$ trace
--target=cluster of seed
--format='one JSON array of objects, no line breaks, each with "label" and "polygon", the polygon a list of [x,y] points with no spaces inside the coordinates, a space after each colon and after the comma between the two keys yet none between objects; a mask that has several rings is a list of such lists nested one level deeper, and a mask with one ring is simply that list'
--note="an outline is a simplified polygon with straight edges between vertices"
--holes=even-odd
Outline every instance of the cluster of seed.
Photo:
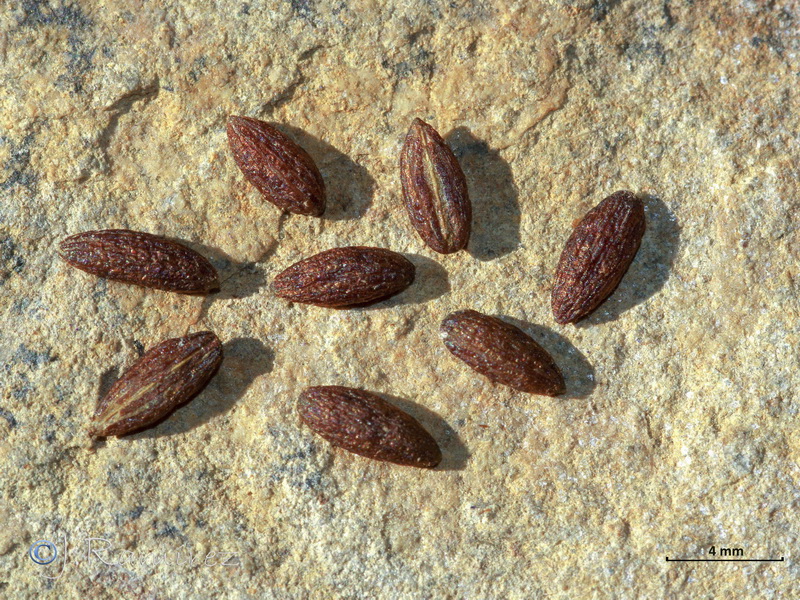
[{"label": "cluster of seed", "polygon": [[[127,371],[98,404],[90,431],[94,436],[125,435],[156,424],[203,389],[222,362],[222,345],[214,333],[204,332],[165,341],[148,351]],[[600,203],[576,226],[559,260],[552,297],[553,316],[558,323],[572,323],[588,315],[612,293],[635,256],[645,229],[643,203],[630,192],[617,192]],[[441,459],[439,447],[427,431],[412,417],[371,392],[337,386],[308,387],[298,405],[301,419],[314,431],[339,447],[375,459],[413,466],[435,467]],[[451,149],[429,124],[415,118],[406,137],[400,156],[400,176],[407,215],[422,240],[435,251],[446,255],[464,249],[468,243],[473,220],[465,175]],[[126,230],[89,231],[66,238],[59,247],[62,258],[72,265],[97,276],[179,293],[204,294],[220,289],[217,272],[204,257],[178,242],[145,233]],[[354,246],[330,249],[300,261],[281,272],[273,281],[273,293],[291,301],[327,307],[348,308],[379,302],[407,288],[414,280],[415,266],[403,256],[388,249]],[[439,331],[448,350],[476,371],[497,382],[527,393],[556,396],[567,391],[563,376],[549,353],[518,327],[472,310],[461,310],[446,316]],[[319,217],[325,212],[325,191],[323,178],[309,154],[275,127],[253,118],[230,116],[226,125],[230,148],[243,175],[269,201],[287,212]]]}]

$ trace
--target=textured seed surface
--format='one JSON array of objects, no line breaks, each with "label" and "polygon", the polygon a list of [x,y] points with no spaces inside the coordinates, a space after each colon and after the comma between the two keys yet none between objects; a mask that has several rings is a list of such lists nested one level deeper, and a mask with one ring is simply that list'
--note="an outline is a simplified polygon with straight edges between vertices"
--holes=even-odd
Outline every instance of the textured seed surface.
[{"label": "textured seed surface", "polygon": [[415,266],[400,254],[381,248],[353,246],[331,249],[295,263],[277,276],[272,284],[275,294],[291,301],[327,307],[348,307],[385,299],[407,288],[414,280]]},{"label": "textured seed surface", "polygon": [[230,147],[237,164],[247,180],[259,190],[266,199],[282,209],[302,215],[321,216],[325,208],[325,193],[323,179],[315,163],[307,152],[287,136],[274,127],[260,120],[237,116],[229,116],[227,126],[227,133]]},{"label": "textured seed surface", "polygon": [[401,152],[400,165],[402,187],[406,208],[411,222],[425,243],[434,250],[442,254],[452,253],[466,247],[470,236],[472,213],[465,177],[456,157],[435,129],[420,119],[415,119],[407,135]]},{"label": "textured seed surface", "polygon": [[301,395],[298,407],[301,418],[312,430],[336,446],[369,458],[405,465],[430,468],[438,465],[442,457],[439,447],[430,434],[411,416],[374,394],[363,390],[337,386],[320,386],[306,389]]},{"label": "textured seed surface", "polygon": [[642,201],[628,191],[617,191],[587,213],[573,231],[562,253],[556,270],[555,283],[552,293],[552,309],[555,320],[561,324],[572,323],[590,314],[610,296],[628,269],[640,246],[646,227],[644,207]]},{"label": "textured seed surface", "polygon": [[90,434],[97,437],[120,436],[137,431],[159,422],[177,408],[191,399],[205,387],[215,373],[221,362],[223,355],[221,342],[213,332],[205,331],[178,338],[169,339],[159,344],[147,352],[123,374],[100,402],[94,416]]},{"label": "textured seed surface", "polygon": [[69,264],[88,273],[113,280],[169,291],[191,294],[203,294],[219,289],[219,282],[217,272],[208,260],[193,250],[179,243],[151,234],[126,230],[103,230],[85,232],[68,237],[60,243],[60,255]]},{"label": "textured seed surface", "polygon": [[499,319],[471,310],[463,310],[448,315],[441,324],[440,333],[448,350],[476,371],[494,381],[527,393],[554,396],[565,393],[565,384],[562,374],[550,355],[528,335],[518,328]]}]

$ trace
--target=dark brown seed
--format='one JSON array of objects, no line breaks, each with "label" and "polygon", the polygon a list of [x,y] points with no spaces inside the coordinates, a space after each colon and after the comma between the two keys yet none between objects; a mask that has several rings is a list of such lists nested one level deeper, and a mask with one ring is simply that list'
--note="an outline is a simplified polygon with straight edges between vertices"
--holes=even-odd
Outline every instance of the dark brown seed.
[{"label": "dark brown seed", "polygon": [[109,279],[157,289],[189,294],[205,294],[220,288],[217,272],[208,260],[193,250],[179,243],[151,234],[126,230],[102,230],[85,232],[68,237],[60,243],[60,255],[69,264],[88,273]]},{"label": "dark brown seed", "polygon": [[205,387],[217,370],[222,360],[223,354],[221,342],[213,332],[206,331],[166,340],[147,352],[123,374],[100,402],[94,416],[90,434],[96,437],[120,436],[135,432],[159,422],[181,405],[189,401]]},{"label": "dark brown seed", "polygon": [[464,174],[454,154],[434,128],[419,119],[415,119],[407,135],[401,152],[400,163],[401,179],[406,208],[411,222],[424,242],[435,251],[446,254],[455,252],[466,247],[470,236],[472,212]]},{"label": "dark brown seed", "polygon": [[552,293],[552,309],[555,320],[561,324],[572,323],[590,314],[610,296],[625,274],[638,250],[646,228],[645,212],[642,201],[628,191],[618,191],[605,199],[586,214],[574,229],[562,253],[556,270],[555,283]]},{"label": "dark brown seed", "polygon": [[448,315],[442,323],[440,331],[444,342],[449,351],[475,370],[491,380],[531,394],[556,396],[565,393],[565,384],[562,374],[551,356],[529,336],[518,328],[499,319],[471,310],[463,310]]},{"label": "dark brown seed", "polygon": [[415,266],[400,254],[380,248],[352,246],[331,249],[295,263],[277,276],[273,283],[274,294],[291,301],[327,307],[349,307],[383,300],[407,288],[414,280]]},{"label": "dark brown seed", "polygon": [[325,208],[325,191],[322,176],[310,155],[292,140],[274,127],[260,120],[237,116],[229,116],[227,124],[227,133],[230,147],[236,162],[247,180],[258,189],[266,199],[280,208],[293,213],[321,217]]},{"label": "dark brown seed", "polygon": [[306,389],[301,395],[298,407],[301,418],[311,429],[334,445],[365,457],[403,465],[432,468],[440,463],[442,456],[436,441],[414,418],[376,395],[363,390],[337,386],[320,386]]}]

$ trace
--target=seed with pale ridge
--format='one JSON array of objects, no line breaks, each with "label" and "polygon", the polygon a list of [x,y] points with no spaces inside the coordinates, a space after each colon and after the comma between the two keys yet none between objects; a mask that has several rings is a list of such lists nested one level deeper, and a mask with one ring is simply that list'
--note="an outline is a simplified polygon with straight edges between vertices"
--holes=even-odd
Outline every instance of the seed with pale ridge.
[{"label": "seed with pale ridge", "polygon": [[472,212],[465,176],[454,154],[434,128],[418,118],[413,122],[407,135],[401,152],[400,163],[401,180],[405,204],[411,222],[424,242],[435,251],[446,254],[455,252],[467,246],[471,230]]},{"label": "seed with pale ridge", "polygon": [[164,341],[148,351],[128,369],[112,387],[98,405],[89,434],[96,437],[120,436],[135,432],[157,423],[198,394],[207,384],[216,372],[223,358],[222,344],[213,332],[206,331]]}]

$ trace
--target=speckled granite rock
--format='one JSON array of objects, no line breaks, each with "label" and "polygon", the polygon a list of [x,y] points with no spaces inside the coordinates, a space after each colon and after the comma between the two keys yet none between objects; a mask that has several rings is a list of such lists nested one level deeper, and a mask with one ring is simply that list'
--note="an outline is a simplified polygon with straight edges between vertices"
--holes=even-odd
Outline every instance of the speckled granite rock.
[{"label": "speckled granite rock", "polygon": [[[0,5],[0,324],[0,596],[31,599],[49,591],[65,598],[800,598],[800,568],[794,556],[800,529],[798,232],[800,7],[796,1],[576,0],[529,2],[331,0],[176,2],[23,0]],[[161,425],[128,438],[93,444],[85,430],[98,398],[145,347],[199,328],[212,328],[225,343],[226,362],[204,393]],[[617,188],[645,196],[649,228],[638,256],[611,301],[579,326],[556,326],[548,304],[553,271],[573,221]],[[293,405],[305,385],[353,385],[381,393],[421,421],[440,442],[446,459],[434,472],[378,463],[336,450],[300,425]],[[105,282],[70,268],[56,258],[56,243],[68,233],[122,226],[180,238],[212,258],[223,280],[221,293],[204,300]],[[409,123],[417,115],[434,125],[453,147],[467,174],[475,215],[470,251],[442,257],[428,250],[413,231],[401,205],[397,155]],[[333,311],[286,303],[271,296],[266,282],[293,261],[334,245],[381,245],[406,254],[418,266],[418,283],[389,302],[358,311]],[[463,307],[505,317],[534,336],[562,364],[570,393],[563,399],[528,396],[489,383],[451,357],[437,336],[441,317]],[[323,220],[282,215],[243,180],[226,146],[225,117],[232,112],[275,122],[314,156],[328,187],[329,207]],[[778,563],[666,563],[665,557],[703,558],[711,546],[743,549],[745,558],[787,557]],[[36,566],[27,549],[42,538],[55,542],[60,554],[50,566]]]}]

